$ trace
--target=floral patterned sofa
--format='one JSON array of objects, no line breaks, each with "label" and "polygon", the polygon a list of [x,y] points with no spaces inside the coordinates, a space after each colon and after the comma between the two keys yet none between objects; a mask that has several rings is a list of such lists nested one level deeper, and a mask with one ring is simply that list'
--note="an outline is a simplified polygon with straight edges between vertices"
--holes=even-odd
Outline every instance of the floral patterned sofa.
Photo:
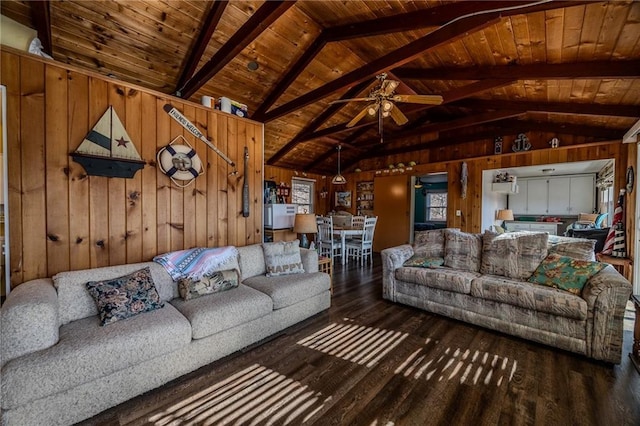
[{"label": "floral patterned sofa", "polygon": [[[180,298],[177,284],[162,266],[155,262],[149,262],[60,273],[50,279],[38,279],[21,284],[11,292],[0,312],[1,326],[1,390],[2,424],[19,426],[71,424],[85,419],[261,340],[320,312],[330,307],[330,280],[327,274],[318,272],[318,257],[316,251],[299,249],[299,258],[304,270],[300,273],[268,277],[268,252],[259,244],[238,248],[229,262],[217,269],[239,270],[239,279],[234,288],[190,300]],[[96,304],[86,288],[96,280],[116,280],[125,275],[144,275],[147,267],[154,285],[154,303],[164,307],[101,326]]]},{"label": "floral patterned sofa", "polygon": [[570,351],[610,363],[620,363],[623,338],[623,319],[625,307],[631,292],[631,284],[610,265],[595,262],[593,248],[596,241],[552,236],[542,233],[469,234],[452,229],[415,232],[414,245],[404,245],[383,250],[383,297],[389,300]]}]

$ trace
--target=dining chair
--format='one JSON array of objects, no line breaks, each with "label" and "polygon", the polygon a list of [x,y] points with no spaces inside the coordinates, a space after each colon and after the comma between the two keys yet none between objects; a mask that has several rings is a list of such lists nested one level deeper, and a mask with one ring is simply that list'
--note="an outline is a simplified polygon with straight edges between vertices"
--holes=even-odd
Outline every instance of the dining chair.
[{"label": "dining chair", "polygon": [[336,239],[333,234],[333,222],[331,216],[318,219],[318,246],[320,255],[328,257],[333,261],[334,257],[343,255],[341,243],[340,239]]},{"label": "dining chair", "polygon": [[372,247],[374,234],[377,221],[377,217],[373,217],[371,218],[366,218],[365,220],[363,232],[361,240],[352,240],[346,242],[346,254],[349,258],[351,257],[356,258],[357,262],[363,264],[368,257],[372,264],[372,255],[373,251]]},{"label": "dining chair", "polygon": [[351,227],[354,228],[363,228],[366,216],[352,216],[351,223]]}]

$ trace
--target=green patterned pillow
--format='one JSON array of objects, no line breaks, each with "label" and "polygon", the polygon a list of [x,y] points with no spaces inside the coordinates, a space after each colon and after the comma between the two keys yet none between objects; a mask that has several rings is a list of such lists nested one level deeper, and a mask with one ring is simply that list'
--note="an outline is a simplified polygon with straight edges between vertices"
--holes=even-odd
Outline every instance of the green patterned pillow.
[{"label": "green patterned pillow", "polygon": [[553,287],[571,292],[573,294],[580,296],[585,285],[590,278],[606,267],[604,263],[580,260],[569,257],[556,254],[549,254],[540,264],[528,281],[534,283]]},{"label": "green patterned pillow", "polygon": [[181,297],[185,300],[194,299],[198,297],[223,291],[238,287],[239,283],[239,274],[237,270],[226,270],[224,271],[217,271],[208,273],[197,279],[187,277],[183,278],[178,281],[178,289]]},{"label": "green patterned pillow", "polygon": [[408,267],[415,267],[432,268],[442,266],[444,263],[444,258],[432,257],[423,256],[419,255],[414,255],[410,258],[404,262],[403,266]]}]

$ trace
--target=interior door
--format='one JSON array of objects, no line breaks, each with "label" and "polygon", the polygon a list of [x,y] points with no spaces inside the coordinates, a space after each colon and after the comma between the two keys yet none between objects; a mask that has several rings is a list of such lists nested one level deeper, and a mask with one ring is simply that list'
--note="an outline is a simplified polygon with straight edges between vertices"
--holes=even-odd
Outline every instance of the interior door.
[{"label": "interior door", "polygon": [[411,199],[410,182],[411,176],[399,175],[400,176],[378,177],[374,178],[374,215],[378,217],[374,235],[373,248],[375,252],[379,252],[384,249],[407,243],[410,241],[410,230],[411,222],[410,218],[411,206]]}]

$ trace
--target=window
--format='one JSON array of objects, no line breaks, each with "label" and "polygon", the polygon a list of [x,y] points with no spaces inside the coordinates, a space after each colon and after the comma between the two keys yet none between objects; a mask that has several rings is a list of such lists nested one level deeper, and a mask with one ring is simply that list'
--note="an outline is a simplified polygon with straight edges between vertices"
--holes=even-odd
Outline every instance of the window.
[{"label": "window", "polygon": [[292,181],[291,199],[293,204],[297,206],[296,213],[314,213],[314,192],[315,181],[307,179],[295,178]]},{"label": "window", "polygon": [[427,192],[426,197],[426,221],[447,221],[447,192]]}]

